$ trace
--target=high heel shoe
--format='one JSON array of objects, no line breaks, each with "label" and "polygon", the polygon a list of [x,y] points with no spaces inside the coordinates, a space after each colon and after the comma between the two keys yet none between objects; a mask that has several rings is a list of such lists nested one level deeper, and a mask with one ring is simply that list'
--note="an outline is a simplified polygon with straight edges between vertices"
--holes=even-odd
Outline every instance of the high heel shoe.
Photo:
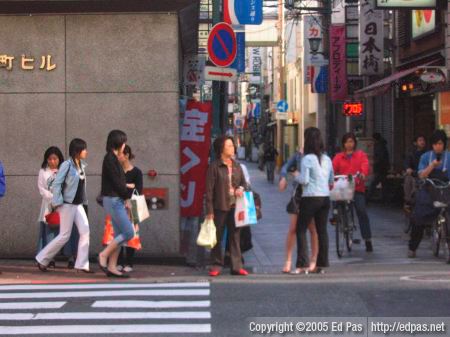
[{"label": "high heel shoe", "polygon": [[43,272],[48,272],[47,266],[42,265],[41,263],[37,262],[37,266],[40,271]]},{"label": "high heel shoe", "polygon": [[123,273],[121,274],[117,274],[112,272],[108,270],[107,271],[107,275],[108,277],[121,278],[127,278],[131,277],[127,274]]},{"label": "high heel shoe", "polygon": [[286,261],[282,270],[282,273],[287,274],[289,274],[291,271],[291,261]]},{"label": "high heel shoe", "polygon": [[97,260],[99,268],[103,273],[105,273],[106,276],[110,276],[108,274],[109,272],[107,268],[107,266],[103,266],[100,261],[100,254],[98,257],[98,262]]}]

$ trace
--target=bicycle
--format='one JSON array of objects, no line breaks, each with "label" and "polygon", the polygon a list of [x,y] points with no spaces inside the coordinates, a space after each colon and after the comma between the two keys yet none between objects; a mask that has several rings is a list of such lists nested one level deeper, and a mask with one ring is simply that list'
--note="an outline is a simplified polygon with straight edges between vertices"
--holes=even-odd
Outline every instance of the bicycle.
[{"label": "bicycle", "polygon": [[448,254],[449,250],[447,240],[448,234],[448,227],[450,224],[450,216],[449,212],[450,204],[450,182],[444,182],[440,180],[428,178],[424,181],[430,183],[431,187],[430,194],[433,201],[433,205],[439,212],[436,218],[431,225],[431,246],[432,252],[435,257],[439,257],[441,243],[444,243],[444,252]]},{"label": "bicycle", "polygon": [[350,175],[337,175],[334,177],[335,181],[335,186],[331,192],[330,197],[333,202],[333,217],[330,222],[335,226],[336,251],[339,258],[343,258],[345,247],[350,254],[352,249],[353,239],[353,234],[356,229],[354,218],[354,203],[353,198],[355,190],[355,179],[359,177],[359,174],[354,176]]}]

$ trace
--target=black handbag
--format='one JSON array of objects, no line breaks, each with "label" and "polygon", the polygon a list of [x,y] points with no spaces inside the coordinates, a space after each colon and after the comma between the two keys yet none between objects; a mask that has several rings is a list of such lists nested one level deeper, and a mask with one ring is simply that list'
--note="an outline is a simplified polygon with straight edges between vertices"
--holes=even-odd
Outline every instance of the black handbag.
[{"label": "black handbag", "polygon": [[299,208],[300,202],[302,195],[302,185],[298,183],[294,189],[292,196],[289,202],[286,207],[286,209],[287,213],[292,214],[298,214],[299,212]]}]

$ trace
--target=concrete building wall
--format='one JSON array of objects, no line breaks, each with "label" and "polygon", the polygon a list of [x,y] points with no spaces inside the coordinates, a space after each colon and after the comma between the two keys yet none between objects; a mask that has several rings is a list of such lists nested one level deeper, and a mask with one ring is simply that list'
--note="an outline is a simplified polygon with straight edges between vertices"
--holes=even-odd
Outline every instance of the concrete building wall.
[{"label": "concrete building wall", "polygon": [[[0,42],[0,53],[15,56],[14,68],[10,71],[0,67],[0,157],[7,175],[7,195],[0,202],[0,257],[32,257],[36,251],[39,227],[37,223],[41,200],[37,187],[37,176],[45,149],[53,144],[60,147],[67,157],[70,139],[78,136],[88,142],[88,173],[89,217],[91,229],[91,255],[99,252],[104,223],[104,212],[94,201],[100,190],[101,163],[105,152],[106,136],[111,129],[120,128],[128,134],[129,144],[137,155],[135,163],[144,173],[144,187],[166,187],[170,190],[168,210],[152,211],[152,218],[139,228],[144,249],[139,254],[174,256],[179,254],[179,115],[178,93],[179,71],[179,35],[177,15],[163,14],[95,14],[97,15],[0,16],[2,35]],[[39,70],[41,55],[50,55],[57,66],[53,71]],[[35,58],[35,70],[21,70],[21,54]],[[150,168],[158,171],[158,177],[152,182],[145,174]]]}]

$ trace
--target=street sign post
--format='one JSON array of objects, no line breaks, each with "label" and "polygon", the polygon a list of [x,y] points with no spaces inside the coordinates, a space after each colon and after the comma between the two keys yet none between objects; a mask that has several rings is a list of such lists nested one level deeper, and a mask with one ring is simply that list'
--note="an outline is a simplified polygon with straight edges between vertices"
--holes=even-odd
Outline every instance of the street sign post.
[{"label": "street sign post", "polygon": [[237,44],[235,32],[234,32],[232,27],[228,24],[222,22],[215,25],[211,30],[208,39],[208,54],[211,61],[214,65],[221,67],[227,67],[231,65],[234,61],[236,57],[237,51]]},{"label": "street sign post", "polygon": [[288,103],[284,100],[280,100],[277,104],[277,111],[281,113],[284,113],[288,111]]},{"label": "street sign post", "polygon": [[223,68],[207,66],[205,68],[205,80],[212,81],[223,81],[232,82],[237,80],[237,73],[236,69],[228,68]]}]

